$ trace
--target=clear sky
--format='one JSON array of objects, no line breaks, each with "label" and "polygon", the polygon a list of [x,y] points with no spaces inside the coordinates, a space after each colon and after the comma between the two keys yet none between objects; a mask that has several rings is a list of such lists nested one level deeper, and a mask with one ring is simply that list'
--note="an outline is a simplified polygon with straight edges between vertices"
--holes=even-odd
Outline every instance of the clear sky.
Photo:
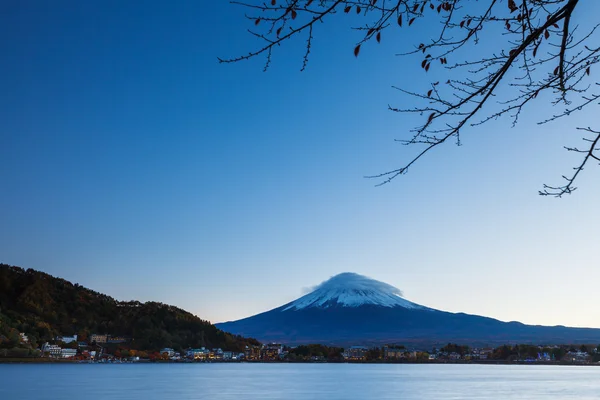
[{"label": "clear sky", "polygon": [[[236,319],[270,309],[297,298],[305,289],[345,270],[360,273],[399,287],[409,300],[431,307],[532,323],[600,327],[599,202],[598,167],[589,167],[581,177],[577,193],[559,200],[536,195],[543,183],[556,183],[580,160],[563,150],[562,145],[578,145],[581,135],[572,128],[595,123],[597,108],[541,129],[534,122],[551,112],[543,101],[531,108],[515,130],[503,119],[462,134],[463,147],[449,146],[434,152],[394,183],[378,188],[364,176],[400,166],[415,150],[393,143],[419,121],[387,111],[387,104],[402,106],[410,102],[390,86],[424,87],[433,75],[427,76],[416,60],[393,56],[413,42],[403,31],[383,38],[381,45],[364,46],[358,59],[351,54],[356,37],[333,24],[323,24],[316,33],[308,69],[300,73],[303,41],[289,43],[274,53],[271,69],[263,74],[264,58],[231,65],[219,65],[216,58],[244,54],[258,45],[246,31],[245,11],[224,1],[71,2],[13,1],[0,5],[0,262],[38,269],[122,299],[154,300],[176,305],[214,322]],[[588,1],[586,16],[599,16],[600,4]]]}]

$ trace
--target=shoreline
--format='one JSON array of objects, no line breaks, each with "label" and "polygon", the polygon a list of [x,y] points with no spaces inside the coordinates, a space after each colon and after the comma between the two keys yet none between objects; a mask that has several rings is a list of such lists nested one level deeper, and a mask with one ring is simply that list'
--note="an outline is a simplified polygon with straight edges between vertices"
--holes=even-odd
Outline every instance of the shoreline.
[{"label": "shoreline", "polygon": [[179,361],[153,361],[149,360],[104,362],[79,360],[42,358],[0,358],[0,364],[103,364],[110,365],[133,364],[366,364],[389,365],[515,365],[538,366],[579,366],[600,367],[600,363],[582,362],[545,362],[511,361],[498,360],[490,361],[448,361],[444,360],[428,361],[386,361],[382,360],[364,361],[261,361],[257,360],[247,361],[193,361],[189,360]]}]

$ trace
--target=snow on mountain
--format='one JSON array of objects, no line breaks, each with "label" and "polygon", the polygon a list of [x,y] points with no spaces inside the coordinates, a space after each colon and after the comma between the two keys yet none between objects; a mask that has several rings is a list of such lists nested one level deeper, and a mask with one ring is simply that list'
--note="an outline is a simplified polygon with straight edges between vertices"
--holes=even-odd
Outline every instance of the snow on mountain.
[{"label": "snow on mountain", "polygon": [[298,310],[315,307],[318,308],[327,308],[332,306],[353,307],[358,307],[364,305],[375,305],[385,307],[402,307],[408,309],[427,309],[427,308],[411,302],[402,297],[402,292],[397,288],[388,284],[354,273],[341,273],[316,286],[312,292],[288,304],[282,311],[293,310]]},{"label": "snow on mountain", "polygon": [[331,345],[348,346],[365,344],[412,343],[428,347],[442,343],[461,343],[481,347],[515,342],[541,344],[580,343],[598,343],[600,339],[600,329],[532,326],[516,322],[507,323],[495,319],[473,315],[440,311],[418,305],[403,298],[400,290],[390,285],[354,273],[345,273],[333,277],[314,288],[312,292],[288,304],[243,319],[216,324],[221,330],[248,337],[253,337],[263,342],[283,343],[293,345],[316,343]]}]

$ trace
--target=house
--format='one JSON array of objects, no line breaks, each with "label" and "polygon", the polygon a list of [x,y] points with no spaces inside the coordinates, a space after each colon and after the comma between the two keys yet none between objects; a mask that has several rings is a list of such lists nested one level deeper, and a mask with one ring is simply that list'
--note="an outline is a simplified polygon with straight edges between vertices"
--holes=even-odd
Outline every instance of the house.
[{"label": "house", "polygon": [[363,346],[351,346],[351,347],[345,350],[342,354],[345,360],[354,361],[361,361],[366,359],[367,351],[368,353],[368,348]]},{"label": "house", "polygon": [[77,354],[77,349],[63,348],[62,350],[61,348],[60,357],[63,358],[71,358],[76,356]]},{"label": "house", "polygon": [[168,357],[172,357],[176,354],[175,353],[174,349],[170,348],[165,348],[161,350],[160,349],[160,354],[165,355],[165,353]]},{"label": "house", "polygon": [[190,359],[197,360],[203,360],[208,358],[210,353],[209,350],[203,347],[199,349],[188,349],[186,352],[186,357]]},{"label": "house", "polygon": [[90,337],[90,342],[93,343],[107,343],[108,337],[108,335],[106,334],[92,334]]},{"label": "house", "polygon": [[387,360],[395,360],[404,359],[406,350],[404,346],[384,346],[384,359]]},{"label": "house", "polygon": [[580,362],[587,361],[589,357],[589,356],[587,352],[577,351],[570,351],[566,354],[565,358],[567,361]]},{"label": "house", "polygon": [[20,338],[20,342],[23,343],[29,343],[29,339],[27,335],[24,333],[19,333]]},{"label": "house", "polygon": [[484,348],[479,351],[479,359],[484,360],[486,360],[492,356],[494,349],[492,348]]},{"label": "house", "polygon": [[234,353],[230,351],[225,351],[224,353],[223,351],[223,355],[222,359],[225,361],[230,361],[238,358],[236,354],[234,359]]},{"label": "house", "polygon": [[61,341],[67,344],[78,341],[77,340],[78,335],[75,335],[71,336],[67,336],[57,337],[56,339],[57,341]]},{"label": "house", "polygon": [[218,348],[214,349],[209,353],[209,358],[213,360],[223,360],[223,355],[224,353],[222,349]]},{"label": "house", "polygon": [[263,345],[263,349],[262,347],[260,354],[262,360],[275,360],[279,359],[279,355],[283,352],[283,344],[272,343],[271,344]]},{"label": "house", "polygon": [[455,352],[451,352],[448,356],[448,359],[451,360],[456,361],[461,359],[461,355]]}]

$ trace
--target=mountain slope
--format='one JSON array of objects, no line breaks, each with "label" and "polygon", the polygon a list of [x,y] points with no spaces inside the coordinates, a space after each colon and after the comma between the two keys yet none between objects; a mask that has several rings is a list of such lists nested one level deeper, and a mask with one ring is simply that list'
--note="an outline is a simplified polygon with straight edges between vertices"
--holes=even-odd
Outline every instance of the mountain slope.
[{"label": "mountain slope", "polygon": [[355,274],[344,273],[336,276],[316,287],[314,291],[292,302],[272,310],[241,320],[216,324],[220,328],[237,334],[248,335],[263,341],[274,341],[292,344],[313,343],[342,345],[355,344],[375,344],[399,342],[429,344],[453,342],[476,345],[495,345],[509,342],[532,343],[600,343],[600,329],[531,326],[516,322],[503,322],[490,318],[460,313],[452,313],[436,310],[413,303],[401,297],[401,292],[392,286]]},{"label": "mountain slope", "polygon": [[240,352],[246,344],[257,344],[255,340],[229,334],[190,313],[176,307],[154,302],[142,303],[134,301],[130,302],[120,302],[110,297],[42,272],[0,264],[0,346],[14,342],[15,332],[26,332],[32,341],[39,343],[53,339],[57,336],[78,334],[82,341],[92,333],[105,333],[132,338],[131,346],[138,349],[155,350],[166,347],[182,348],[191,347],[219,347]]}]

